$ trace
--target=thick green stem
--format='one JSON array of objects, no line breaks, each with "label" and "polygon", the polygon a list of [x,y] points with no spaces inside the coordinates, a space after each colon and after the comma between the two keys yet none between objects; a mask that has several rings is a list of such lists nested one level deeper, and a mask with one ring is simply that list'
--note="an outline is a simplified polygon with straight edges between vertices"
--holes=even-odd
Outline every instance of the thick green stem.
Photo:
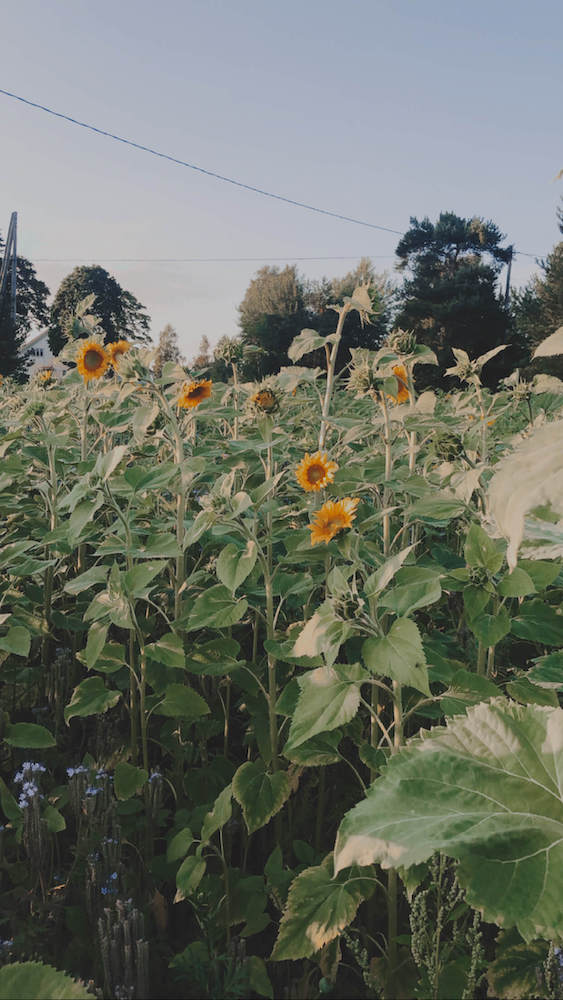
[{"label": "thick green stem", "polygon": [[318,446],[320,451],[325,445],[330,407],[334,384],[335,376],[336,361],[344,323],[347,314],[349,310],[349,306],[343,306],[340,312],[339,318],[335,335],[335,339],[330,354],[330,359],[327,374],[327,381],[322,411]]},{"label": "thick green stem", "polygon": [[146,658],[144,645],[141,645],[140,652],[140,680],[139,703],[139,711],[141,730],[141,739],[143,768],[148,771],[149,766],[148,757],[148,720],[146,710]]},{"label": "thick green stem", "polygon": [[477,675],[484,675],[485,671],[487,654],[487,647],[480,641],[478,646],[477,667]]},{"label": "thick green stem", "polygon": [[[396,869],[390,869],[388,876],[388,923],[387,928],[388,950],[388,975],[386,996],[390,998],[396,996],[395,983],[398,962],[397,957],[398,913],[398,875]],[[393,681],[393,704],[394,720],[393,743],[392,753],[394,754],[398,752],[403,742],[402,694],[402,688],[398,681]]]},{"label": "thick green stem", "polygon": [[175,619],[179,619],[181,603],[181,590],[184,582],[185,572],[185,556],[183,548],[185,529],[185,511],[186,507],[185,494],[182,479],[182,465],[184,458],[184,447],[177,423],[174,428],[175,444],[175,462],[180,468],[180,483],[177,495],[176,530],[176,540],[179,550],[176,560],[175,585]]},{"label": "thick green stem", "polygon": [[385,468],[384,479],[385,477],[385,483],[383,494],[383,504],[384,508],[383,521],[383,553],[385,558],[389,557],[390,547],[390,541],[391,519],[388,510],[391,495],[391,491],[388,485],[392,472],[393,463],[391,433],[389,414],[387,402],[385,394],[381,391],[380,398],[384,424]]},{"label": "thick green stem", "polygon": [[238,440],[239,430],[239,417],[238,413],[239,405],[239,391],[238,372],[236,363],[232,361],[233,381],[233,392],[235,415],[233,425],[233,440]]}]

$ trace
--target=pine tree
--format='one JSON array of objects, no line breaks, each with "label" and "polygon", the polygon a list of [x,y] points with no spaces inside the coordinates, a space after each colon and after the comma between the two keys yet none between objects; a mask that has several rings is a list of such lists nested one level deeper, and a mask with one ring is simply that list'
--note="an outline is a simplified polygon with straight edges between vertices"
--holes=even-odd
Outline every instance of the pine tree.
[{"label": "pine tree", "polygon": [[[14,324],[10,309],[10,295],[6,296],[3,301],[0,314],[0,374],[11,377],[19,381],[25,381],[27,377],[27,366],[24,348],[26,337],[34,325],[43,325],[48,321],[49,311],[46,303],[49,293],[48,287],[36,277],[35,269],[29,260],[18,256],[17,265],[16,324]],[[0,234],[0,264],[3,256],[4,242]],[[10,291],[10,276],[7,283]]]}]

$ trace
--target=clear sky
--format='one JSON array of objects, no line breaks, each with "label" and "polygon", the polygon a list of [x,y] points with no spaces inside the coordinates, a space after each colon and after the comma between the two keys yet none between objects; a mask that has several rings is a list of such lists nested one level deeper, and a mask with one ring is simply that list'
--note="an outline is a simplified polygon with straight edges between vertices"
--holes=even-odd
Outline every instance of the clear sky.
[{"label": "clear sky", "polygon": [[[442,209],[493,219],[516,248],[544,256],[560,238],[555,213],[563,187],[553,176],[563,167],[562,74],[563,3],[554,0],[262,0],[16,0],[2,10],[0,87],[86,122],[257,187],[398,230],[406,229],[411,215],[436,217]],[[377,269],[393,273],[396,236],[314,214],[228,185],[73,126],[0,95],[0,227],[5,235],[11,210],[19,213],[20,251],[31,259],[52,292],[76,263],[100,263],[141,300],[151,314],[153,337],[169,321],[177,328],[184,353],[191,357],[204,333],[212,340],[237,333],[237,306],[261,262],[181,263],[117,263],[114,258],[259,257],[276,258],[373,256]],[[352,259],[300,262],[301,271],[311,277],[342,275],[356,264]],[[515,284],[522,284],[536,268],[533,258],[520,256],[513,269]]]}]

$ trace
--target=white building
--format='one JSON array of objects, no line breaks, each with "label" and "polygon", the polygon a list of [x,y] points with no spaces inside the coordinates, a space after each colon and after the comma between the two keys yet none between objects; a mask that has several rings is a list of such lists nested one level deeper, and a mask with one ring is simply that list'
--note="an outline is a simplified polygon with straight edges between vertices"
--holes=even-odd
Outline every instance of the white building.
[{"label": "white building", "polygon": [[32,337],[26,342],[23,349],[28,363],[28,371],[30,376],[46,368],[53,368],[55,374],[59,376],[63,375],[67,369],[63,364],[54,357],[49,345],[48,334],[48,330],[43,330]]}]

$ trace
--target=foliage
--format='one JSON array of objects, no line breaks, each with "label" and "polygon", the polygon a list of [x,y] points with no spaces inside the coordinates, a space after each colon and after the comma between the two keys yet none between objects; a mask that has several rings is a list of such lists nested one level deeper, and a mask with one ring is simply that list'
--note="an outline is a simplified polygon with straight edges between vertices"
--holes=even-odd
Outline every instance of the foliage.
[{"label": "foliage", "polygon": [[87,1000],[91,995],[84,987],[75,982],[67,975],[51,966],[36,962],[29,961],[21,963],[15,963],[0,969],[0,1000],[12,1000],[16,997],[26,1000],[33,1000],[41,998],[48,998],[54,1000]]},{"label": "foliage", "polygon": [[252,280],[239,309],[242,344],[260,347],[260,352],[246,359],[243,369],[245,377],[256,379],[279,371],[287,362],[290,345],[301,330],[313,328],[319,337],[317,349],[305,362],[313,366],[326,364],[324,344],[334,328],[333,305],[352,295],[355,287],[362,283],[371,285],[374,314],[366,324],[357,314],[348,319],[339,347],[337,371],[350,361],[350,350],[358,347],[377,348],[388,330],[391,292],[387,281],[376,276],[370,261],[364,257],[355,270],[339,279],[306,282],[298,273],[294,265],[283,268],[267,267],[260,269]]},{"label": "foliage", "polygon": [[[133,347],[90,379],[76,368],[49,384],[0,384],[0,676],[2,736],[0,862],[3,931],[0,960],[11,969],[31,955],[65,970],[107,996],[319,996],[484,996],[484,968],[508,997],[538,974],[543,995],[557,996],[561,879],[557,866],[562,821],[557,766],[562,740],[563,648],[559,440],[563,401],[553,382],[531,388],[515,375],[493,394],[482,384],[488,365],[506,353],[494,348],[475,358],[459,347],[447,361],[459,383],[451,393],[418,392],[422,372],[436,363],[434,352],[403,330],[375,350],[355,348],[349,370],[337,370],[348,324],[365,323],[375,312],[369,284],[347,287],[326,331],[298,328],[283,369],[260,385],[244,382],[244,345],[225,339],[219,351],[225,382],[198,370],[193,382],[172,358],[155,371],[153,351]],[[106,357],[88,297],[74,314],[75,352],[90,342]],[[322,365],[308,367],[320,345]]]},{"label": "foliage", "polygon": [[172,324],[166,324],[160,333],[156,349],[153,367],[155,374],[161,376],[163,367],[166,362],[181,363],[182,357],[178,342],[178,335]]},{"label": "foliage", "polygon": [[[409,272],[399,293],[399,310],[395,320],[398,326],[413,331],[420,342],[429,345],[437,354],[441,372],[425,373],[424,384],[436,385],[442,383],[443,371],[451,356],[451,348],[466,348],[473,356],[514,338],[510,336],[510,316],[497,292],[496,285],[501,267],[510,260],[511,249],[499,246],[504,237],[493,222],[477,218],[465,219],[450,212],[442,212],[435,224],[428,219],[411,218],[409,230],[401,238],[396,249],[400,269]],[[514,347],[499,366],[494,366],[489,372],[490,384],[522,361],[522,349]]]},{"label": "foliage", "polygon": [[105,343],[115,342],[123,338],[133,342],[142,343],[150,342],[149,330],[150,320],[144,308],[132,293],[126,290],[100,265],[82,265],[76,267],[61,283],[51,306],[49,330],[49,344],[54,355],[59,353],[67,340],[77,335],[73,332],[76,309],[83,300],[94,295],[93,303],[99,326],[103,329]]}]

